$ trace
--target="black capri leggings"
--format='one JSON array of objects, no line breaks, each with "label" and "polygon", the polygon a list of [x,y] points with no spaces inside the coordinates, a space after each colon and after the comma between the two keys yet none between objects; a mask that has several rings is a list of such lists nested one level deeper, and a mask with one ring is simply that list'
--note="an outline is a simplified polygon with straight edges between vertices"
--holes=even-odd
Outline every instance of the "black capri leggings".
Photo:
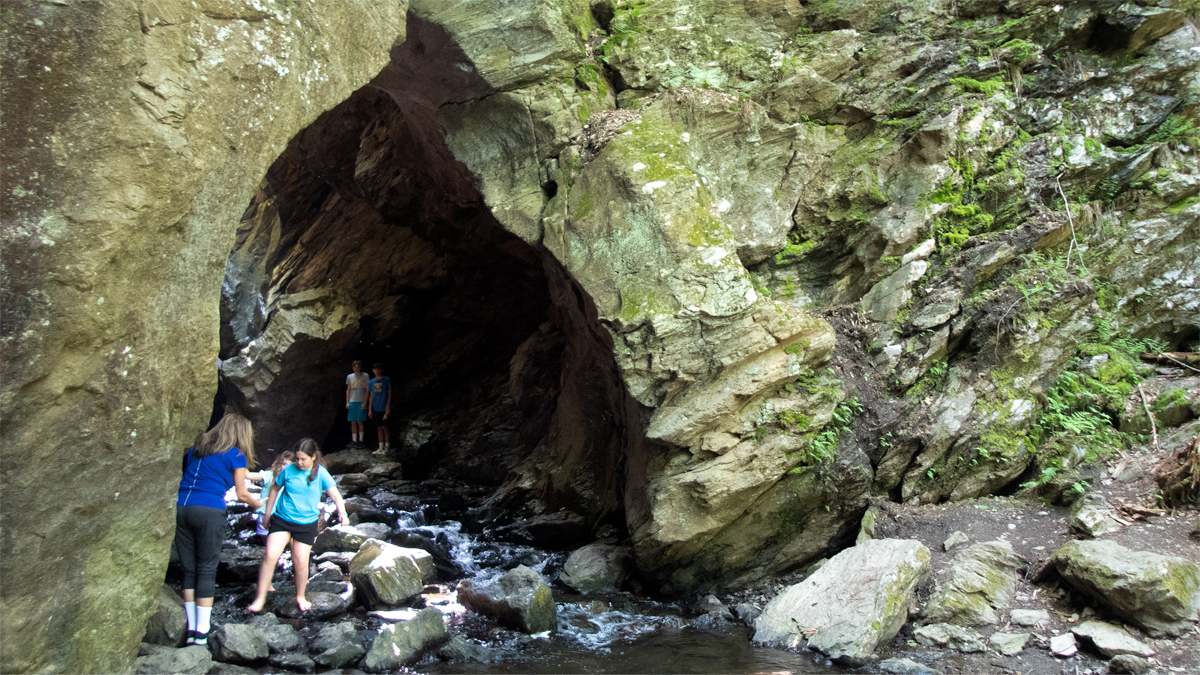
[{"label": "black capri leggings", "polygon": [[194,589],[196,598],[212,598],[215,593],[215,578],[227,526],[225,510],[206,506],[190,505],[177,507],[176,531],[174,543],[184,571],[183,589]]}]

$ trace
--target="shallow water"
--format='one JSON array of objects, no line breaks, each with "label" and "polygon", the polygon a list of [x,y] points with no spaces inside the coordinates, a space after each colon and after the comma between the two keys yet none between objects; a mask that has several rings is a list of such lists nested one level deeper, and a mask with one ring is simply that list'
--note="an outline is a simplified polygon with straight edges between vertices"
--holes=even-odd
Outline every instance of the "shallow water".
[{"label": "shallow water", "polygon": [[521,644],[501,649],[498,661],[490,663],[437,662],[418,665],[414,671],[429,673],[827,673],[838,669],[812,656],[753,646],[750,641],[750,629],[744,626],[726,625],[710,629],[700,629],[690,626],[674,629],[661,627],[651,628],[639,637],[614,641],[602,648],[596,648],[568,633],[528,640]]}]

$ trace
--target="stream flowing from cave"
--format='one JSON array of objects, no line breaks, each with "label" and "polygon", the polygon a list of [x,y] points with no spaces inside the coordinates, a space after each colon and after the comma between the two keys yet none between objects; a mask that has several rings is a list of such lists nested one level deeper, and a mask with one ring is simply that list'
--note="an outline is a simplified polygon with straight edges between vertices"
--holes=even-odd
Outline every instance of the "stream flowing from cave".
[{"label": "stream flowing from cave", "polygon": [[412,671],[430,673],[707,673],[830,672],[831,664],[816,655],[760,647],[751,643],[751,627],[702,615],[697,617],[681,605],[626,593],[580,595],[564,590],[561,584],[552,583],[558,612],[557,631],[532,636],[496,627],[493,621],[468,612],[458,603],[454,587],[460,579],[470,579],[477,585],[492,581],[517,564],[526,564],[552,582],[556,579],[568,554],[541,550],[531,546],[486,540],[485,536],[465,532],[461,522],[442,518],[430,503],[413,510],[388,509],[394,531],[427,537],[446,549],[462,573],[460,578],[443,581],[450,593],[429,599],[429,604],[442,610],[452,630],[491,648],[494,658],[487,663],[443,662],[431,656],[411,667]]}]

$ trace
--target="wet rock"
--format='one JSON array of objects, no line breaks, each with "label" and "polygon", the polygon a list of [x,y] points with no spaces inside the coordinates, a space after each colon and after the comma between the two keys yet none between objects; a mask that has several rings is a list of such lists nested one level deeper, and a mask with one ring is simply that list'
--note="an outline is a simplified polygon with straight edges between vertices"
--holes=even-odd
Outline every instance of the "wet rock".
[{"label": "wet rock", "polygon": [[366,653],[366,649],[357,641],[357,632],[352,622],[324,625],[310,644],[310,649],[318,654],[313,660],[319,665],[330,668],[341,668],[357,661]]},{"label": "wet rock", "polygon": [[217,572],[217,582],[236,581],[241,582],[257,580],[260,566],[265,552],[264,548],[260,546],[246,546],[234,548],[226,548],[222,549]]},{"label": "wet rock", "polygon": [[500,527],[495,530],[497,540],[532,545],[557,551],[574,549],[586,543],[591,537],[591,533],[584,518],[578,514],[570,511],[560,511],[554,513],[537,516]]},{"label": "wet rock", "polygon": [[729,609],[714,595],[710,594],[696,602],[691,608],[699,613],[707,615],[713,618],[717,618],[727,620],[732,620],[733,616]]},{"label": "wet rock", "polygon": [[448,579],[462,578],[463,573],[457,562],[453,557],[450,544],[444,535],[439,535],[436,541],[428,536],[415,532],[401,531],[394,534],[391,539],[391,543],[404,548],[413,548],[423,550],[432,556],[434,572],[432,577],[426,576],[426,584],[435,578]]},{"label": "wet rock", "polygon": [[1017,572],[1025,563],[1015,552],[1008,541],[999,540],[975,544],[960,552],[938,583],[922,615],[929,623],[950,623],[966,626],[990,625],[999,622],[996,610],[1004,608],[1011,602],[1017,579]]},{"label": "wet rock", "polygon": [[1111,541],[1071,541],[1056,551],[1049,560],[1048,567],[1053,569],[1075,588],[1101,602],[1122,618],[1143,628],[1152,636],[1178,635],[1192,626],[1200,606],[1200,567],[1186,559],[1130,550]]},{"label": "wet rock", "polygon": [[907,619],[909,604],[916,586],[929,571],[930,551],[917,541],[884,539],[865,541],[836,555],[816,573],[801,583],[792,586],[771,601],[755,622],[754,641],[789,648],[797,648],[806,637],[809,648],[820,651],[836,661],[853,665],[861,663],[870,656],[878,645],[894,636]]},{"label": "wet rock", "polygon": [[1076,640],[1072,633],[1065,633],[1052,637],[1050,640],[1049,646],[1051,653],[1060,658],[1068,658],[1075,655],[1078,650]]},{"label": "wet rock", "polygon": [[207,675],[258,675],[258,671],[250,667],[229,663],[223,663],[217,662],[207,671]]},{"label": "wet rock", "polygon": [[438,650],[438,656],[444,660],[462,662],[486,663],[493,660],[494,654],[492,650],[462,636],[456,635]]},{"label": "wet rock", "polygon": [[250,620],[249,625],[257,629],[268,645],[269,651],[273,654],[281,652],[294,650],[302,646],[303,640],[291,624],[281,624],[273,613],[264,612]]},{"label": "wet rock", "polygon": [[1119,655],[1126,654],[1149,659],[1156,652],[1145,644],[1135,639],[1120,627],[1106,622],[1098,621],[1086,621],[1072,628],[1071,632],[1076,636],[1090,642],[1096,650],[1102,655],[1109,658]]},{"label": "wet rock", "polygon": [[994,650],[1005,655],[1014,655],[1022,651],[1030,635],[1025,633],[994,633],[989,638],[988,644]]},{"label": "wet rock", "polygon": [[884,672],[893,675],[942,675],[942,671],[934,669],[909,659],[896,657],[884,660],[879,663],[880,669]]},{"label": "wet rock", "polygon": [[351,448],[323,455],[323,463],[330,474],[335,475],[362,473],[382,463],[379,457],[374,456],[370,450]]},{"label": "wet rock", "polygon": [[1108,666],[1108,672],[1115,674],[1140,675],[1148,672],[1150,668],[1150,664],[1147,660],[1137,656],[1131,655],[1118,655],[1111,659]]},{"label": "wet rock", "polygon": [[507,571],[494,583],[476,588],[470,580],[461,581],[458,586],[459,601],[468,609],[493,618],[505,625],[530,634],[556,630],[557,612],[552,594],[545,580],[536,571],[524,566]]},{"label": "wet rock", "polygon": [[949,536],[945,541],[943,545],[945,551],[950,551],[954,546],[966,543],[970,541],[969,537],[964,533],[960,531],[956,531]]},{"label": "wet rock", "polygon": [[304,617],[310,619],[323,619],[338,615],[346,611],[349,605],[348,599],[341,595],[327,592],[306,592],[306,599],[313,604],[309,610],[301,612],[295,600],[294,587],[291,594],[282,592],[284,587],[280,587],[280,592],[275,594],[270,604],[275,613],[286,618],[293,619]]},{"label": "wet rock", "polygon": [[1013,625],[1026,626],[1047,625],[1050,621],[1050,615],[1046,610],[1028,609],[1013,609],[1010,613],[1010,621]]},{"label": "wet rock", "polygon": [[173,647],[177,647],[183,642],[187,629],[187,620],[182,598],[170,587],[164,584],[158,598],[154,613],[149,617],[143,642]]},{"label": "wet rock", "polygon": [[205,675],[213,666],[213,660],[208,648],[197,645],[177,649],[155,645],[157,649],[145,656],[140,656],[135,660],[133,671],[136,675],[159,675],[166,673],[185,675]]},{"label": "wet rock", "polygon": [[261,661],[267,658],[269,654],[268,644],[257,628],[248,625],[232,623],[223,625],[216,630],[210,637],[214,658],[219,661],[243,664],[249,664]]},{"label": "wet rock", "polygon": [[383,672],[395,669],[415,661],[427,650],[435,648],[447,640],[449,636],[440,611],[433,608],[427,608],[418,613],[412,620],[384,626],[363,658],[360,667],[369,672]]},{"label": "wet rock", "polygon": [[629,547],[606,543],[596,542],[572,552],[565,564],[559,580],[580,592],[617,592],[629,574],[632,557],[632,552]]},{"label": "wet rock", "polygon": [[936,645],[966,653],[984,652],[986,648],[979,634],[973,630],[952,624],[941,623],[920,627],[914,631],[917,641],[926,645]]},{"label": "wet rock", "polygon": [[351,562],[350,574],[358,599],[369,609],[399,606],[410,600],[420,593],[424,585],[422,572],[409,552],[413,549],[404,549],[373,539],[365,541]]},{"label": "wet rock", "polygon": [[739,620],[748,625],[753,626],[755,620],[763,613],[763,609],[757,605],[743,602],[738,604],[735,608],[734,612]]},{"label": "wet rock", "polygon": [[1087,493],[1075,501],[1071,509],[1070,524],[1071,529],[1087,537],[1092,538],[1119,531],[1120,527],[1109,515],[1112,509],[1111,505],[1103,496],[1096,493]]},{"label": "wet rock", "polygon": [[313,554],[320,554],[329,551],[358,551],[361,545],[369,538],[384,540],[391,534],[391,528],[381,523],[361,523],[356,526],[348,526],[336,525],[325,528],[317,537],[312,550]]},{"label": "wet rock", "polygon": [[310,673],[314,672],[317,664],[306,655],[298,653],[286,653],[282,654],[274,654],[268,659],[268,663],[273,666],[296,672],[305,673]]},{"label": "wet rock", "polygon": [[354,552],[331,551],[312,557],[313,562],[322,563],[332,563],[336,565],[345,573],[349,572],[351,562],[355,555]]}]

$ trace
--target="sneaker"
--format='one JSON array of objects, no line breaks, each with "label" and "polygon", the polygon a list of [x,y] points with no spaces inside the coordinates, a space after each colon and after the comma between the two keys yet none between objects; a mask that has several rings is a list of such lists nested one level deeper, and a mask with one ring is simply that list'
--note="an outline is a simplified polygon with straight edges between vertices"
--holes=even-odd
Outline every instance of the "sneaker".
[{"label": "sneaker", "polygon": [[207,645],[207,641],[210,633],[206,632],[202,633],[198,631],[187,631],[187,639],[186,646],[197,645],[203,646]]}]

